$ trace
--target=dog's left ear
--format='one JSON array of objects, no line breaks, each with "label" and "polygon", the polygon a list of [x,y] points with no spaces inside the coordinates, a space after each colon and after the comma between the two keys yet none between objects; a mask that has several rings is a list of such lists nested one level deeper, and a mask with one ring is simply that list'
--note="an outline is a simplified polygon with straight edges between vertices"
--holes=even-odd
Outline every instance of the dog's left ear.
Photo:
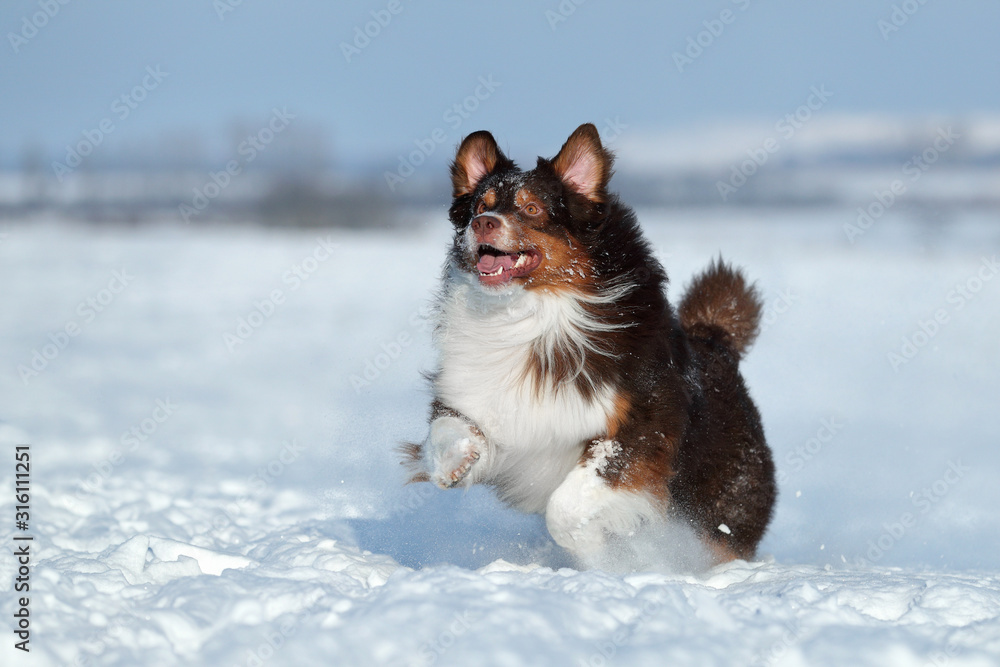
[{"label": "dog's left ear", "polygon": [[598,131],[593,124],[587,123],[578,127],[566,142],[552,162],[555,171],[566,186],[597,204],[606,201],[606,188],[612,174],[613,155],[602,146]]},{"label": "dog's left ear", "polygon": [[499,148],[492,134],[487,131],[477,131],[467,136],[460,145],[451,168],[453,188],[453,196],[457,197],[468,194],[474,191],[481,180],[499,166],[512,164]]}]

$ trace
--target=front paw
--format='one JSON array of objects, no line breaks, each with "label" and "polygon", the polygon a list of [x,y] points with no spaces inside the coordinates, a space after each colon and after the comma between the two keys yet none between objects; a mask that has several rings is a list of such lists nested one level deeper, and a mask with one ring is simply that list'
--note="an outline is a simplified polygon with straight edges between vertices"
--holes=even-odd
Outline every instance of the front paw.
[{"label": "front paw", "polygon": [[[436,470],[433,477],[436,484],[442,488],[450,488],[456,486],[467,477],[473,466],[480,458],[480,454],[472,448],[468,439],[462,439],[458,443],[459,454],[450,461],[442,461],[442,466]],[[461,456],[460,461],[457,457]]]},{"label": "front paw", "polygon": [[427,453],[429,457],[428,465],[431,480],[441,488],[451,488],[468,479],[473,469],[479,462],[485,449],[485,440],[470,424],[456,417],[444,416],[434,420],[431,425]]}]

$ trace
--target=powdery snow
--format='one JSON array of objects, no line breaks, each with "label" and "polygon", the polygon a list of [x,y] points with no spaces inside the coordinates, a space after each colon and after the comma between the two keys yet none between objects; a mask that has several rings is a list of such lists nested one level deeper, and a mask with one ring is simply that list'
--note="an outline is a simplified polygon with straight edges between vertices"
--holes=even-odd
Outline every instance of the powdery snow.
[{"label": "powdery snow", "polygon": [[[413,215],[413,231],[403,235],[161,227],[84,229],[65,224],[8,225],[0,243],[0,442],[31,444],[31,655],[14,650],[14,633],[4,631],[0,654],[3,665],[666,665],[995,665],[1000,659],[1000,575],[996,555],[1000,415],[996,412],[1000,278],[989,273],[1000,236],[994,220],[967,215],[940,226],[910,223],[888,214],[851,245],[843,230],[852,212],[651,212],[640,216],[672,279],[671,296],[718,252],[748,268],[768,301],[764,332],[744,367],[778,462],[781,495],[776,517],[756,563],[731,563],[698,576],[648,572],[625,576],[573,570],[538,519],[503,508],[486,489],[444,492],[426,484],[407,486],[393,449],[399,441],[423,437],[428,397],[418,373],[434,364],[425,314],[444,256],[448,229],[443,213]],[[13,453],[0,466],[0,612],[13,628],[14,595]],[[17,368],[58,340],[65,344],[37,375],[22,381]],[[58,336],[72,322],[78,335]]]}]

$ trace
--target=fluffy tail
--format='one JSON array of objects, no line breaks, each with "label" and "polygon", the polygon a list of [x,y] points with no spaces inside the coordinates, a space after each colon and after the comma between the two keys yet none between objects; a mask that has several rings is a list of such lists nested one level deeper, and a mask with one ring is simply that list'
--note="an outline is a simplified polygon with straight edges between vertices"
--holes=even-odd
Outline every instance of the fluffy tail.
[{"label": "fluffy tail", "polygon": [[681,302],[679,309],[680,322],[687,334],[692,337],[719,340],[729,346],[739,357],[743,356],[758,334],[762,308],[762,302],[755,287],[748,284],[741,271],[725,264],[720,257],[704,272],[695,278]]}]

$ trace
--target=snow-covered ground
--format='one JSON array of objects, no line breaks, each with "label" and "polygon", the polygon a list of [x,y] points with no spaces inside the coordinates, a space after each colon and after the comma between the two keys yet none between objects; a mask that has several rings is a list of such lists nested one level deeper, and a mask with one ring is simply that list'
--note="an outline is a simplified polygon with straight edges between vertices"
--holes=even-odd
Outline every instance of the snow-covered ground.
[{"label": "snow-covered ground", "polygon": [[[434,364],[425,313],[449,236],[444,211],[414,213],[411,231],[380,234],[160,227],[88,229],[54,222],[0,227],[0,541],[0,662],[5,665],[720,665],[996,665],[1000,660],[1000,409],[1000,265],[1000,223],[986,215],[957,215],[941,226],[901,219],[891,210],[850,244],[843,228],[855,211],[647,212],[641,217],[672,278],[671,297],[717,253],[747,267],[769,300],[764,331],[743,367],[778,461],[781,498],[758,562],[730,564],[699,576],[653,573],[622,576],[572,570],[537,518],[506,510],[485,490],[443,492],[426,484],[407,486],[393,447],[423,436],[428,395],[419,373]],[[14,650],[16,547],[31,534],[30,656]],[[14,446],[31,444],[30,528],[15,529]]]}]

